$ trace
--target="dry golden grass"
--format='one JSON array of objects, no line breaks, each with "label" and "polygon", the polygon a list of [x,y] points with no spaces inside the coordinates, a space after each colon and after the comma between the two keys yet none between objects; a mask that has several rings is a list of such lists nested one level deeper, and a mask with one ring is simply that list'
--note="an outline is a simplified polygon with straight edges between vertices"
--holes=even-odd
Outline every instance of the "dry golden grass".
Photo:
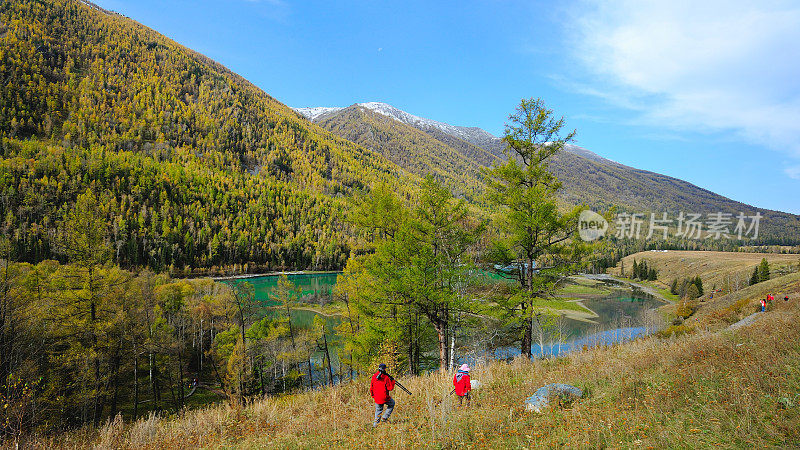
[{"label": "dry golden grass", "polygon": [[761,298],[766,298],[768,293],[774,294],[775,300],[769,308],[777,307],[785,303],[783,298],[788,295],[792,301],[800,301],[800,272],[779,277],[747,287],[727,295],[721,296],[709,301],[704,302],[703,306],[692,319],[694,323],[707,327],[716,327],[733,323],[759,310]]},{"label": "dry golden grass", "polygon": [[[592,349],[554,360],[499,362],[473,369],[473,378],[483,383],[470,408],[458,409],[456,399],[449,395],[452,375],[433,374],[401,380],[415,395],[396,392],[397,407],[391,423],[371,428],[373,406],[364,381],[278,398],[261,399],[243,408],[221,406],[187,412],[181,417],[164,419],[153,416],[129,425],[113,420],[97,431],[81,430],[59,436],[33,439],[27,443],[34,447],[101,448],[200,448],[229,447],[254,448],[402,448],[435,447],[519,448],[532,446],[679,448],[764,446],[797,447],[800,443],[800,273],[769,281],[793,288],[791,302],[780,301],[751,325],[729,332],[726,322],[714,319],[714,313],[736,305],[761,291],[754,288],[738,297],[704,303],[692,318],[695,333],[663,339],[652,337],[613,347]],[[551,382],[566,382],[585,389],[588,395],[574,403],[570,409],[553,409],[541,414],[524,412],[523,401],[539,387]]]},{"label": "dry golden grass", "polygon": [[[791,265],[797,267],[800,262],[800,254],[756,253],[701,251],[671,251],[665,252],[642,252],[627,256],[623,260],[626,273],[630,275],[634,259],[638,262],[647,261],[648,265],[654,267],[658,270],[658,281],[668,287],[673,279],[698,275],[702,278],[705,289],[710,289],[714,286],[722,288],[726,277],[732,275],[741,277],[746,285],[755,266],[761,262],[762,258],[766,258],[774,272],[778,267]],[[609,269],[609,273],[618,274],[622,264],[618,264],[615,268]]]}]

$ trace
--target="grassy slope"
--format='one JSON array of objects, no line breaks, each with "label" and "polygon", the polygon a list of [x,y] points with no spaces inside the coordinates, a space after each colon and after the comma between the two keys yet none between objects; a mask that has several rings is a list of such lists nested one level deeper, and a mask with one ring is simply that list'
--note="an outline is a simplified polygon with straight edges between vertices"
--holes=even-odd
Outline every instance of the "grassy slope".
[{"label": "grassy slope", "polygon": [[687,324],[703,327],[715,327],[733,323],[756,311],[759,307],[761,299],[769,293],[773,294],[776,300],[769,308],[783,308],[785,304],[784,296],[790,296],[790,302],[798,301],[800,290],[800,271],[753,285],[711,301],[707,301],[699,311],[689,320]]},{"label": "grassy slope", "polygon": [[[483,382],[471,409],[458,410],[449,392],[451,375],[434,374],[402,381],[415,395],[395,394],[398,404],[392,423],[373,430],[370,425],[372,406],[364,381],[281,398],[268,398],[241,409],[222,406],[189,412],[180,418],[143,420],[133,425],[111,424],[98,433],[87,430],[39,442],[41,446],[56,444],[76,448],[94,444],[118,447],[184,447],[232,445],[244,447],[418,447],[431,444],[436,447],[475,446],[492,448],[534,446],[648,447],[769,446],[800,446],[800,413],[795,406],[783,409],[784,398],[796,406],[800,399],[800,274],[791,274],[704,304],[692,319],[698,332],[666,340],[653,337],[614,347],[593,349],[556,360],[500,362],[474,368],[473,379]],[[732,332],[712,315],[747,298],[760,296],[765,289],[777,290],[778,285],[791,292],[790,303],[779,302],[752,325]],[[589,395],[569,409],[555,409],[539,415],[525,412],[521,403],[539,387],[550,382],[567,382],[587,389]]]},{"label": "grassy slope", "polygon": [[[800,255],[794,254],[752,253],[702,251],[683,251],[651,252],[647,251],[627,256],[623,259],[626,273],[630,275],[634,258],[638,262],[646,261],[658,270],[658,281],[668,286],[677,277],[700,275],[706,288],[710,289],[714,285],[721,287],[726,276],[732,274],[739,275],[748,280],[755,266],[759,264],[762,258],[767,258],[774,273],[777,267],[789,265],[796,265],[800,263]],[[614,275],[619,274],[620,264],[608,271]]]}]

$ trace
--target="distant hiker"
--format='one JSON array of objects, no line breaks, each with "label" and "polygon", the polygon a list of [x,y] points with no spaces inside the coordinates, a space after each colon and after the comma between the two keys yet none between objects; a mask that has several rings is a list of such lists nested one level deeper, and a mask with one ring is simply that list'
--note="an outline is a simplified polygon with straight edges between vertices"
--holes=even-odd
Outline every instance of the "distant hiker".
[{"label": "distant hiker", "polygon": [[761,299],[760,301],[761,305],[761,312],[765,312],[766,305],[766,301],[765,299]]},{"label": "distant hiker", "polygon": [[455,388],[455,392],[459,399],[459,406],[462,406],[464,399],[469,407],[471,399],[470,395],[471,387],[471,383],[469,375],[470,370],[467,364],[463,364],[455,375],[454,374],[453,384]]},{"label": "distant hiker", "polygon": [[771,303],[774,299],[775,298],[771,295],[773,294],[768,294],[767,297],[767,301]]},{"label": "distant hiker", "polygon": [[[375,413],[373,427],[375,427],[382,421],[387,422],[394,409],[395,402],[390,395],[390,391],[394,389],[395,385],[395,381],[386,373],[386,365],[381,363],[378,370],[372,377],[370,385],[370,393],[374,400],[375,404]],[[385,404],[386,409],[381,420],[381,415]]]},{"label": "distant hiker", "polygon": [[787,294],[784,299],[785,303],[786,302],[789,300],[789,296]]}]

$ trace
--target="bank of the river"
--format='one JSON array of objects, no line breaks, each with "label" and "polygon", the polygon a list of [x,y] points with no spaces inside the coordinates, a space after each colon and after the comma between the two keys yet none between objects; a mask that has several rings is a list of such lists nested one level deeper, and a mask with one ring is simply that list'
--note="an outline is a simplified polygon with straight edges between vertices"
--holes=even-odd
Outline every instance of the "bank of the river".
[{"label": "bank of the river", "polygon": [[[624,281],[603,277],[572,276],[556,293],[555,297],[538,299],[534,306],[539,310],[547,312],[548,322],[553,322],[548,328],[558,328],[557,332],[550,330],[544,351],[535,343],[534,353],[559,354],[594,343],[612,344],[654,332],[654,323],[645,318],[648,312],[662,305],[665,300],[655,292],[643,286],[632,291]],[[280,306],[270,297],[280,277],[284,275],[299,288],[301,294],[291,311],[293,325],[302,328],[310,328],[315,324],[315,317],[322,317],[325,321],[329,343],[336,349],[341,344],[335,330],[347,317],[346,305],[333,301],[332,291],[335,286],[339,272],[311,272],[300,271],[218,279],[227,284],[246,282],[253,284],[256,298],[273,314],[280,314]],[[492,301],[484,305],[485,313],[478,313],[488,328],[482,329],[466,327],[460,330],[455,359],[469,361],[478,355],[490,356],[487,350],[494,348],[507,357],[519,349],[514,347],[488,347],[483,340],[486,333],[512,339],[506,325],[492,308]],[[504,283],[502,279],[497,280],[487,277],[488,282]],[[335,350],[332,359],[338,360]]]},{"label": "bank of the river", "polygon": [[340,271],[281,271],[277,272],[258,273],[250,274],[245,274],[211,277],[207,277],[215,281],[219,281],[256,278],[267,277],[278,277],[284,275],[290,276],[297,275],[337,275],[343,272]]},{"label": "bank of the river", "polygon": [[589,279],[601,281],[611,281],[632,286],[666,303],[672,303],[678,299],[673,295],[668,293],[654,287],[650,286],[625,278],[618,277],[607,274],[582,274],[581,276]]}]

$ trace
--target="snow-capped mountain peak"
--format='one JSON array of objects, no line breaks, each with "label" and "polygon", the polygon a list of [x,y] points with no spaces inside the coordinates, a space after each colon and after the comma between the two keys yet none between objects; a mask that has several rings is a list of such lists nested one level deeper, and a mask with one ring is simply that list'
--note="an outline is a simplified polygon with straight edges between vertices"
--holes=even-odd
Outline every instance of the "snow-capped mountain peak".
[{"label": "snow-capped mountain peak", "polygon": [[[492,140],[497,138],[484,130],[476,127],[464,127],[456,126],[441,122],[416,116],[406,112],[386,103],[378,102],[365,102],[354,105],[391,118],[403,123],[420,128],[430,128],[437,129],[445,133],[459,138],[469,142]],[[292,108],[296,111],[304,116],[312,122],[323,115],[345,109],[341,107],[306,107],[302,108]]]},{"label": "snow-capped mountain peak", "polygon": [[[503,156],[501,139],[478,127],[468,127],[456,126],[433,120],[416,116],[385,103],[379,102],[366,102],[353,105],[382,115],[403,123],[425,131],[437,130],[482,148],[498,156]],[[346,109],[341,107],[309,107],[305,108],[292,108],[313,122],[324,115]],[[597,161],[613,162],[603,158],[584,148],[572,144],[568,144],[564,146],[564,151]]]},{"label": "snow-capped mountain peak", "polygon": [[301,107],[299,108],[291,108],[313,122],[317,117],[327,113],[334,112],[344,109],[343,107]]},{"label": "snow-capped mountain peak", "polygon": [[420,128],[433,128],[466,141],[471,142],[476,140],[495,139],[494,136],[482,129],[475,127],[460,127],[437,121],[416,116],[401,110],[385,103],[377,102],[368,102],[366,103],[359,103],[358,106],[392,118],[400,122],[405,123]]}]

